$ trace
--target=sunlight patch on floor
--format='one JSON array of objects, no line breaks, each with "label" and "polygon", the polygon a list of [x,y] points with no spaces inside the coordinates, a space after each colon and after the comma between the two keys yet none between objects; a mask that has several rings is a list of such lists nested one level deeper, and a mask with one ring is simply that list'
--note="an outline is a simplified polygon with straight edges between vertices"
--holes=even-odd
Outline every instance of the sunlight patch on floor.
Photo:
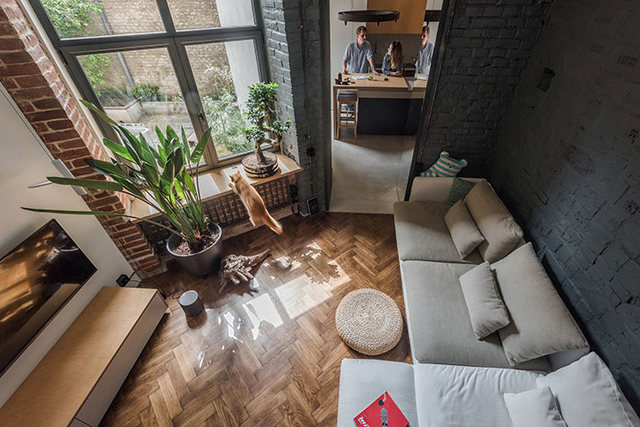
[{"label": "sunlight patch on floor", "polygon": [[275,305],[269,294],[263,294],[247,303],[242,305],[251,323],[251,331],[253,340],[256,340],[260,334],[260,327],[263,322],[270,324],[274,327],[278,327],[282,325],[283,321],[277,310]]}]

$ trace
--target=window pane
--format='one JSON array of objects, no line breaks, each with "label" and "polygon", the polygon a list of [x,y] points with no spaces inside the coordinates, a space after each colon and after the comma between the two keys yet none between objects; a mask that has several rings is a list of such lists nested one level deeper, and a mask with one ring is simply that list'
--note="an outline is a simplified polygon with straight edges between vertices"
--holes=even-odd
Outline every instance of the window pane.
[{"label": "window pane", "polygon": [[199,29],[206,28],[255,25],[252,6],[252,0],[168,0],[168,3],[174,24],[177,30]]},{"label": "window pane", "polygon": [[136,135],[142,133],[146,140],[155,144],[159,143],[155,130],[156,125],[165,130],[167,125],[172,126],[180,135],[180,128],[184,127],[190,145],[194,146],[197,140],[166,48],[78,56],[78,59],[106,113],[114,120],[125,124]]},{"label": "window pane", "polygon": [[255,49],[253,40],[242,40],[238,41],[187,46],[186,49],[196,82],[208,124],[213,129],[212,135],[218,158],[222,158],[252,150],[254,146],[253,142],[247,141],[240,128],[247,126],[242,111],[249,93],[248,86],[260,81]]},{"label": "window pane", "polygon": [[127,34],[165,31],[162,23],[156,2],[152,0],[125,1],[121,0],[40,0],[60,38],[99,36],[114,34]]}]

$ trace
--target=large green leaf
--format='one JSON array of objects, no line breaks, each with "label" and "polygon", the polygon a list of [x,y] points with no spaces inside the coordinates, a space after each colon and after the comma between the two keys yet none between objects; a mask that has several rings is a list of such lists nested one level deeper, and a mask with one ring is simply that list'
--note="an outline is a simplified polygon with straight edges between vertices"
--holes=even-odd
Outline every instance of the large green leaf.
[{"label": "large green leaf", "polygon": [[123,186],[116,182],[104,180],[80,179],[74,178],[52,177],[46,177],[50,182],[62,185],[68,185],[81,187],[89,189],[103,190],[114,191],[123,191]]},{"label": "large green leaf", "polygon": [[109,162],[99,160],[95,159],[85,159],[86,163],[94,170],[97,172],[110,177],[118,181],[122,178],[127,178],[127,174],[116,164]]},{"label": "large green leaf", "polygon": [[142,153],[142,157],[144,161],[155,166],[156,162],[156,160],[154,156],[151,148],[142,134],[140,134],[139,137],[139,145]]},{"label": "large green leaf", "polygon": [[180,146],[169,155],[163,171],[161,177],[161,181],[165,188],[170,189],[173,182],[176,176],[177,168],[181,163],[180,157],[182,156],[182,147]]},{"label": "large green leaf", "polygon": [[196,188],[193,180],[191,176],[188,173],[183,175],[185,184],[188,189],[192,194],[195,198],[196,196]]},{"label": "large green leaf", "polygon": [[159,172],[157,166],[144,162],[141,166],[141,171],[146,179],[151,185],[156,186],[159,184]]},{"label": "large green leaf", "polygon": [[97,107],[89,102],[84,100],[80,100],[80,102],[97,115],[104,121],[109,124],[113,126],[117,127],[120,125],[112,119],[101,110]]},{"label": "large green leaf", "polygon": [[192,164],[196,164],[200,162],[206,148],[206,146],[210,139],[211,131],[212,133],[212,128],[208,128],[203,134],[200,140],[192,152],[189,159]]},{"label": "large green leaf", "polygon": [[133,161],[132,157],[126,148],[126,147],[118,143],[107,138],[104,138],[103,141],[105,146],[115,154],[129,161]]},{"label": "large green leaf", "polygon": [[27,211],[42,213],[63,214],[80,215],[89,216],[87,215],[98,216],[114,216],[134,219],[139,220],[153,224],[157,226],[165,229],[173,233],[180,235],[184,237],[184,233],[181,232],[176,229],[173,229],[155,221],[130,215],[126,214],[122,214],[114,212],[108,211],[81,211],[69,210],[47,209],[34,208],[24,207],[20,208]]},{"label": "large green leaf", "polygon": [[182,142],[183,148],[183,163],[188,164],[190,163],[189,145],[184,127],[181,127]]}]

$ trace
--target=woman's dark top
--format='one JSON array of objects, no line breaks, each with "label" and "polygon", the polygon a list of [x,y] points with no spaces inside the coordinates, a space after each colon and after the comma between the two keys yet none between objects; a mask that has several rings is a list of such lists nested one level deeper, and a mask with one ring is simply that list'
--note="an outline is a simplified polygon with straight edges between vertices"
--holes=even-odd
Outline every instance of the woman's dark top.
[{"label": "woman's dark top", "polygon": [[393,68],[391,64],[390,56],[387,51],[383,59],[382,69],[382,73],[386,75],[390,75],[394,72],[399,71],[404,71],[404,66],[402,63],[399,67]]}]

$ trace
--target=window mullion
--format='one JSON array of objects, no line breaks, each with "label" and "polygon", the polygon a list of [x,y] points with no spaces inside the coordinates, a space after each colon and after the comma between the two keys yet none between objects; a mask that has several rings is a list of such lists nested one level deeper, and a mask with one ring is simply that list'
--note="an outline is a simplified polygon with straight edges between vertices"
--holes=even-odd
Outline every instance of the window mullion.
[{"label": "window mullion", "polygon": [[175,26],[168,4],[166,0],[156,0],[157,5],[160,13],[161,18],[165,27],[166,33],[172,36],[175,35],[176,31]]},{"label": "window mullion", "polygon": [[[208,127],[200,97],[184,46],[173,40],[169,47],[169,53],[178,81],[188,113],[196,134],[199,140]],[[213,146],[212,140],[210,140],[204,155],[206,162],[209,166],[214,166],[218,163],[217,155]]]}]

